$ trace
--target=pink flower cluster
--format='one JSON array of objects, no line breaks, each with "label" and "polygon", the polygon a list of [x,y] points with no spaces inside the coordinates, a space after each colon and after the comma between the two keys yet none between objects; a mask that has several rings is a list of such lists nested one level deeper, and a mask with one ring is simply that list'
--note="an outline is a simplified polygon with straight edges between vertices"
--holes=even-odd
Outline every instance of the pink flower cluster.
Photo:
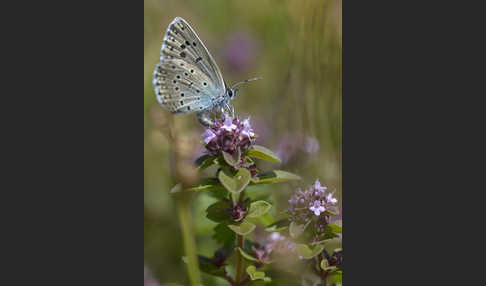
[{"label": "pink flower cluster", "polygon": [[318,179],[314,184],[304,191],[299,188],[289,200],[289,210],[292,220],[298,223],[306,223],[310,220],[315,219],[317,223],[317,228],[320,229],[324,225],[328,224],[329,214],[325,211],[336,212],[337,199],[334,196],[334,192],[330,192],[326,193],[327,187],[321,185]]},{"label": "pink flower cluster", "polygon": [[250,124],[249,118],[242,121],[240,121],[237,117],[233,118],[228,114],[224,114],[222,119],[216,121],[214,125],[207,129],[205,131],[202,135],[206,150],[211,155],[219,155],[223,151],[233,154],[239,150],[242,153],[249,149],[254,143],[255,139],[255,135]]}]

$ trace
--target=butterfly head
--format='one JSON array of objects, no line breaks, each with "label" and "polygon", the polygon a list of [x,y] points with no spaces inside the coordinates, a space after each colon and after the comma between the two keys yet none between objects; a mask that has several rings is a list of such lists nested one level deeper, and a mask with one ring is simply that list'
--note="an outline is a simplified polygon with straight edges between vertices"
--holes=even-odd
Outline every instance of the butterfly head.
[{"label": "butterfly head", "polygon": [[237,92],[238,90],[231,87],[227,87],[226,89],[226,93],[227,97],[231,100],[235,98],[237,94]]}]

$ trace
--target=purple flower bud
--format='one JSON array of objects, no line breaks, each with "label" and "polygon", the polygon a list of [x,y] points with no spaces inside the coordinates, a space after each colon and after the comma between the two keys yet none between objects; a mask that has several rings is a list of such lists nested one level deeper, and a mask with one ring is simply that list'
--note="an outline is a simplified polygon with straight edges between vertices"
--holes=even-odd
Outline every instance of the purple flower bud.
[{"label": "purple flower bud", "polygon": [[247,208],[240,203],[237,204],[231,208],[226,209],[226,210],[230,215],[234,221],[239,221],[243,219],[246,215],[247,211]]}]

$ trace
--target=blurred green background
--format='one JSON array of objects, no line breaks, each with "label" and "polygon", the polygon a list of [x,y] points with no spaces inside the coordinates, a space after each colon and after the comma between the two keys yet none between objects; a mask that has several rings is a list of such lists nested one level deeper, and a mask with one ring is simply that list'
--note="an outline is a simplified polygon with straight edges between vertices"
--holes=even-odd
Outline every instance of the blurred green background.
[{"label": "blurred green background", "polygon": [[[144,225],[144,263],[153,280],[146,280],[146,285],[176,282],[187,285],[186,269],[182,260],[183,252],[182,241],[174,200],[168,192],[176,180],[172,176],[169,152],[170,148],[164,128],[170,115],[156,101],[152,84],[152,74],[159,57],[163,35],[169,23],[177,16],[183,17],[193,27],[207,47],[222,71],[226,82],[230,84],[259,75],[263,80],[253,82],[243,86],[232,104],[240,117],[251,115],[251,124],[259,137],[257,143],[273,150],[282,157],[282,164],[273,166],[259,164],[260,169],[282,169],[301,175],[304,180],[297,183],[272,185],[260,188],[262,192],[271,192],[274,202],[274,212],[285,210],[290,196],[298,186],[307,187],[317,178],[331,189],[337,188],[338,200],[341,196],[341,37],[341,0],[271,0],[234,1],[220,0],[195,1],[191,0],[164,1],[158,0],[144,0]],[[202,193],[193,197],[193,215],[199,253],[210,256],[218,246],[211,241],[212,229],[215,224],[205,218],[205,208],[215,200]],[[176,115],[171,119],[179,135],[188,142],[187,155],[194,158],[202,151],[198,142],[202,129],[197,122],[196,115]],[[224,280],[212,278],[203,274],[205,285],[227,285]],[[291,285],[288,281],[280,284],[276,285]]]}]

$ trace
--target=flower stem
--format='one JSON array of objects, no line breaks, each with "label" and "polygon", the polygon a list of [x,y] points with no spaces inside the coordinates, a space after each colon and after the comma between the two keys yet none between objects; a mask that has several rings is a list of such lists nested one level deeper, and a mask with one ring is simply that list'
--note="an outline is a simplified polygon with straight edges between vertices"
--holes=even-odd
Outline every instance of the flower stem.
[{"label": "flower stem", "polygon": [[184,192],[178,198],[178,211],[179,221],[181,226],[184,246],[185,257],[187,258],[188,272],[189,279],[192,286],[198,286],[202,285],[196,249],[196,245],[192,229],[191,220],[192,222],[191,214],[189,206],[189,200]]},{"label": "flower stem", "polygon": [[[242,272],[242,256],[240,252],[241,251],[237,251],[237,262],[236,275],[235,279],[236,285],[240,285],[240,281]],[[243,248],[243,236],[238,234],[237,237],[237,245],[239,248]]]},{"label": "flower stem", "polygon": [[[188,274],[191,286],[202,286],[195,239],[192,229],[192,221],[189,194],[183,191],[181,193],[174,196],[176,200],[179,222],[182,233],[184,248],[184,253],[187,260]],[[193,166],[186,163],[189,161],[188,156],[182,147],[182,145],[178,135],[174,127],[173,116],[166,117],[166,124],[164,125],[163,132],[166,136],[171,146],[170,161],[172,166],[171,171],[172,176],[176,181],[180,181],[182,186],[182,190],[191,185],[197,180],[197,172]]]}]

